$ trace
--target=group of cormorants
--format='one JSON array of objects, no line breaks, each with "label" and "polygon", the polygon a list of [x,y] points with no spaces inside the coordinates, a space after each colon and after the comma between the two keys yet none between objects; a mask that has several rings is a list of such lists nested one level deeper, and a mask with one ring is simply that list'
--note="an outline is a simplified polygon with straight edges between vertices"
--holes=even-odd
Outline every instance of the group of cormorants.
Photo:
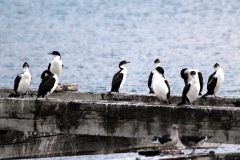
[{"label": "group of cormorants", "polygon": [[[36,101],[40,96],[42,97],[46,96],[46,100],[48,97],[57,87],[62,70],[63,66],[60,53],[58,51],[54,51],[48,54],[54,55],[56,57],[48,64],[48,69],[44,71],[41,75],[42,80],[39,86]],[[200,95],[203,88],[203,77],[201,72],[197,69],[185,68],[180,71],[181,76],[184,80],[185,86],[182,93],[182,101],[177,105],[182,105],[188,103],[192,104],[197,99],[198,95]],[[160,61],[158,58],[154,61],[156,68],[151,71],[148,80],[148,85],[150,92],[148,93],[153,93],[157,96],[161,103],[164,102],[171,104],[170,97],[170,86],[164,74],[164,69],[160,65]],[[24,72],[20,74],[15,78],[14,85],[14,89],[15,93],[9,96],[20,96],[24,97],[24,95],[27,91],[30,85],[31,81],[31,75],[29,71],[29,66],[26,61],[23,65]],[[223,71],[218,63],[214,64],[215,72],[211,74],[208,80],[207,87],[207,93],[201,97],[203,98],[209,95],[214,95],[216,98],[216,93],[219,92],[224,80],[224,75]],[[119,63],[120,70],[113,76],[111,86],[111,90],[107,96],[112,92],[118,92],[119,96],[119,91],[123,86],[126,80],[128,70],[125,65],[130,62],[124,60]]]},{"label": "group of cormorants", "polygon": [[[54,51],[50,53],[48,53],[55,56],[55,58],[49,63],[48,68],[46,71],[45,69],[41,75],[41,78],[42,80],[39,86],[36,101],[40,96],[44,97],[45,95],[47,100],[48,98],[48,97],[56,88],[58,84],[60,75],[61,75],[62,70],[63,66],[60,53],[58,51]],[[11,97],[16,97],[20,96],[24,97],[30,86],[31,82],[31,75],[29,71],[29,66],[27,62],[26,61],[23,65],[23,70],[24,72],[16,76],[15,80],[14,81],[14,92],[16,93],[12,93],[8,96]]]}]

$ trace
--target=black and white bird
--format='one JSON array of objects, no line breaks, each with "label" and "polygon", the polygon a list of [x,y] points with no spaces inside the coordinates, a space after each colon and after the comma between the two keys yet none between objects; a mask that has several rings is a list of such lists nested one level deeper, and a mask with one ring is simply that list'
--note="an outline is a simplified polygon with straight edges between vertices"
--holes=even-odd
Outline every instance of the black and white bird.
[{"label": "black and white bird", "polygon": [[195,71],[191,71],[190,74],[192,76],[192,80],[184,87],[182,94],[182,101],[176,106],[182,105],[188,103],[190,103],[192,105],[193,102],[196,101],[197,98],[199,93],[200,89],[199,81]]},{"label": "black and white bird", "polygon": [[17,97],[21,95],[23,99],[25,93],[27,92],[30,86],[31,82],[31,75],[29,71],[29,66],[27,62],[26,61],[23,65],[23,70],[24,72],[16,76],[15,80],[14,81],[14,89],[15,93],[13,95],[13,93],[8,96],[10,97]]},{"label": "black and white bird", "polygon": [[[148,92],[150,93],[154,93],[152,86],[152,80],[155,69],[153,69],[150,73],[148,80],[148,87],[150,91]],[[154,62],[154,63],[156,67],[160,67],[160,60],[157,58]],[[161,72],[162,75],[164,75],[164,70],[161,66],[162,71]]]},{"label": "black and white bird", "polygon": [[207,85],[207,93],[201,97],[203,98],[209,95],[214,95],[215,99],[217,97],[216,94],[217,93],[219,92],[221,88],[224,81],[224,73],[222,69],[221,69],[219,64],[217,62],[214,66],[215,72],[209,76],[208,82]]},{"label": "black and white bird", "polygon": [[201,94],[203,87],[203,77],[201,71],[200,73],[198,69],[189,68],[185,68],[181,70],[181,76],[184,80],[185,85],[186,85],[191,81],[192,77],[190,74],[191,71],[195,71],[196,72],[196,76],[199,81],[200,86],[200,90],[199,95],[203,95]]},{"label": "black and white bird", "polygon": [[181,136],[180,139],[181,143],[188,148],[190,148],[194,150],[191,153],[192,156],[195,152],[195,148],[196,149],[202,146],[204,141],[205,141],[210,138],[211,138],[211,136],[207,137],[208,136]]},{"label": "black and white bird", "polygon": [[58,51],[54,51],[51,53],[47,53],[55,56],[55,58],[49,63],[48,70],[51,71],[53,73],[55,73],[58,77],[59,78],[62,72],[63,64],[63,62],[62,62],[60,53]]},{"label": "black and white bird", "polygon": [[167,134],[160,136],[155,137],[152,139],[153,143],[159,143],[163,145],[163,149],[165,153],[166,152],[165,149],[165,147],[170,147],[171,153],[172,154],[173,154],[172,150],[172,146],[173,147],[177,144],[179,136],[178,138],[178,130],[180,130],[180,129],[177,125],[173,125],[171,128],[171,130],[170,134]]},{"label": "black and white bird", "polygon": [[162,73],[162,67],[157,67],[154,71],[152,81],[152,88],[155,94],[158,98],[160,100],[160,104],[163,101],[167,101],[168,104],[171,104],[170,99],[170,87],[168,81],[167,81]]},{"label": "black and white bird", "polygon": [[52,73],[48,70],[46,70],[41,74],[41,78],[42,80],[39,86],[39,87],[36,100],[41,96],[42,96],[42,99],[45,95],[47,100],[48,98],[48,97],[56,88],[58,84],[58,77],[57,75]]},{"label": "black and white bird", "polygon": [[119,90],[121,89],[125,82],[127,75],[127,71],[128,73],[127,67],[125,66],[127,63],[131,63],[129,62],[128,62],[124,60],[120,62],[119,65],[120,70],[113,76],[111,87],[111,90],[108,94],[108,95],[112,93],[111,92],[118,92],[118,96],[119,94]]}]

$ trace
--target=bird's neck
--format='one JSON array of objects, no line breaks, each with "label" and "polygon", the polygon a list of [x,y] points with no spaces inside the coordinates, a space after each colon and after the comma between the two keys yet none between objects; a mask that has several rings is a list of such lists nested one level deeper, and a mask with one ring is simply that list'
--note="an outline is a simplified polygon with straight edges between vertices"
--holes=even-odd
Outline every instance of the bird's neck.
[{"label": "bird's neck", "polygon": [[160,67],[160,63],[155,63],[156,68],[157,67]]},{"label": "bird's neck", "polygon": [[56,55],[54,59],[55,60],[60,60],[62,58],[58,55]]},{"label": "bird's neck", "polygon": [[24,73],[27,72],[29,72],[29,69],[27,68],[23,68]]},{"label": "bird's neck", "polygon": [[171,136],[177,136],[178,138],[178,131],[176,130],[172,130],[171,132]]}]

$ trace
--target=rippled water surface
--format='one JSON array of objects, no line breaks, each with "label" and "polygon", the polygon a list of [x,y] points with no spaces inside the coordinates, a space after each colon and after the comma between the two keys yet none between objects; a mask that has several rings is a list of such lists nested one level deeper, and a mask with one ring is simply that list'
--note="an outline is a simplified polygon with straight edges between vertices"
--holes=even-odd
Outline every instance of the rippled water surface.
[{"label": "rippled water surface", "polygon": [[129,74],[121,92],[148,93],[147,82],[149,73],[154,67],[153,61],[159,57],[161,61],[161,65],[165,70],[165,75],[171,86],[171,94],[182,94],[183,82],[180,76],[180,70],[185,67],[192,67],[197,68],[204,74],[204,92],[206,92],[206,82],[209,75],[214,71],[213,66],[217,61],[225,72],[225,80],[220,95],[238,95],[240,87],[239,55],[240,41],[240,9],[240,1],[229,0],[215,1],[182,0],[178,1],[136,0],[128,1],[102,0],[80,1],[70,0],[47,1],[29,0],[2,0],[0,4],[0,22],[0,50],[1,78],[0,87],[13,87],[13,82],[16,75],[22,72],[22,63],[28,61],[32,78],[31,88],[38,88],[40,81],[40,74],[47,68],[48,64],[53,57],[47,53],[57,50],[61,53],[64,64],[63,74],[60,78],[60,83],[78,83],[80,91],[103,92],[110,90],[112,76],[118,71],[118,63],[124,59],[132,62],[128,66]]}]

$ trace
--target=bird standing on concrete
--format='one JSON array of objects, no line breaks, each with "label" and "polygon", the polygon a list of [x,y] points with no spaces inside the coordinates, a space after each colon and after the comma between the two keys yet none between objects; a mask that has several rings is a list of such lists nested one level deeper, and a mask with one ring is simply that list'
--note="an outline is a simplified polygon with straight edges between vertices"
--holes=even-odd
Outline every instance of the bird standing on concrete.
[{"label": "bird standing on concrete", "polygon": [[156,96],[157,96],[161,103],[161,101],[167,101],[168,104],[171,104],[170,99],[170,87],[168,82],[165,78],[162,71],[163,71],[162,67],[156,67],[156,69],[154,71],[152,81],[152,88]]},{"label": "bird standing on concrete", "polygon": [[178,130],[180,130],[180,128],[178,126],[174,125],[171,128],[171,132],[170,134],[166,134],[162,136],[155,137],[151,140],[155,142],[152,143],[159,143],[163,145],[163,149],[166,154],[165,147],[170,147],[171,153],[172,154],[173,154],[171,146],[172,147],[173,147],[177,144],[178,140]]},{"label": "bird standing on concrete", "polygon": [[196,73],[195,71],[191,71],[190,74],[192,76],[192,80],[184,87],[182,94],[182,101],[176,106],[178,106],[182,105],[186,103],[190,103],[192,105],[193,102],[196,101],[197,98],[200,90],[200,87],[198,78],[196,77]]},{"label": "bird standing on concrete", "polygon": [[112,93],[110,92],[118,92],[118,101],[119,99],[119,90],[121,89],[125,82],[127,75],[127,71],[128,73],[127,67],[125,66],[127,63],[131,63],[129,62],[128,62],[124,60],[120,62],[119,65],[120,70],[114,75],[112,81],[111,90],[106,97],[110,94]]},{"label": "bird standing on concrete", "polygon": [[206,94],[201,97],[203,98],[209,95],[214,95],[215,99],[217,97],[216,94],[218,92],[219,92],[222,86],[224,79],[224,73],[222,69],[221,69],[219,64],[217,62],[214,66],[215,72],[209,76],[209,77],[207,85],[207,90],[208,90]]},{"label": "bird standing on concrete", "polygon": [[191,153],[192,156],[195,152],[195,149],[201,147],[203,144],[203,142],[210,138],[211,138],[211,136],[207,137],[208,136],[181,136],[180,139],[181,143],[188,148],[192,148],[194,150]]},{"label": "bird standing on concrete", "polygon": [[14,81],[14,88],[15,94],[10,94],[9,97],[18,97],[16,96],[21,95],[23,99],[25,93],[26,93],[30,86],[31,80],[31,75],[29,71],[29,66],[27,62],[26,61],[23,65],[23,70],[24,72],[16,76],[16,77]]},{"label": "bird standing on concrete", "polygon": [[58,84],[58,77],[57,75],[52,73],[48,70],[45,70],[42,74],[41,76],[42,82],[40,83],[38,91],[36,101],[41,95],[43,99],[44,96],[46,96],[47,101],[48,100],[48,96],[55,90]]},{"label": "bird standing on concrete", "polygon": [[60,53],[58,51],[54,51],[51,53],[47,53],[55,56],[55,58],[49,63],[48,70],[54,74],[55,73],[58,77],[59,78],[61,74],[63,66],[63,62],[62,62]]},{"label": "bird standing on concrete", "polygon": [[[148,80],[148,87],[150,91],[148,92],[150,93],[154,93],[152,86],[152,83],[154,72],[156,69],[153,69],[150,73]],[[156,67],[160,67],[160,60],[157,58],[154,62],[154,63]],[[162,71],[161,69],[161,74],[164,75],[164,70],[161,66]]]},{"label": "bird standing on concrete", "polygon": [[195,71],[196,72],[196,76],[199,81],[200,86],[200,90],[199,94],[200,96],[203,88],[203,77],[201,71],[200,73],[198,69],[186,68],[185,68],[181,70],[181,76],[184,80],[185,85],[186,85],[191,81],[192,77],[190,74],[191,71]]}]

